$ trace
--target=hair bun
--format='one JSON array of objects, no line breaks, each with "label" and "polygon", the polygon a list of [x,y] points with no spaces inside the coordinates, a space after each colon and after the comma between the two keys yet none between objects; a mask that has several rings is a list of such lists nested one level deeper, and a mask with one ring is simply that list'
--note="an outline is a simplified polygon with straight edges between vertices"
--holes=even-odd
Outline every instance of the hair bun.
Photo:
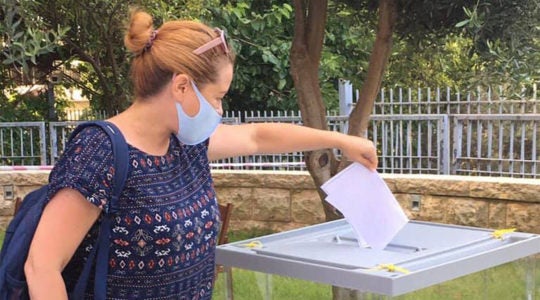
[{"label": "hair bun", "polygon": [[153,20],[152,16],[145,12],[139,9],[131,10],[130,17],[128,27],[125,35],[124,42],[127,49],[131,52],[137,55],[143,53],[148,46],[149,49],[149,41],[152,40],[152,43],[156,36],[152,39],[152,35],[158,32],[153,30]]}]

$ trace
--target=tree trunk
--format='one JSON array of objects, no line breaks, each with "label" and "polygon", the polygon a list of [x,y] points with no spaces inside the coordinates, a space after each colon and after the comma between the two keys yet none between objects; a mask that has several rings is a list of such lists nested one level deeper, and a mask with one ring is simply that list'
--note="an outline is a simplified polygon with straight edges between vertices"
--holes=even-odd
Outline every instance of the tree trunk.
[{"label": "tree trunk", "polygon": [[[374,43],[369,62],[366,79],[362,85],[358,101],[349,117],[348,135],[367,136],[367,130],[369,126],[371,112],[372,112],[375,100],[379,92],[384,72],[392,49],[393,39],[393,33],[398,14],[397,7],[397,0],[380,0],[379,5],[379,15],[376,38]],[[350,162],[345,161],[341,161],[338,171],[344,169]]]},{"label": "tree trunk", "polygon": [[349,129],[348,133],[354,135],[365,136],[369,123],[371,114],[375,100],[379,92],[383,76],[392,48],[392,38],[397,16],[397,0],[381,0],[379,6],[379,16],[377,33],[372,52],[370,57],[367,75],[360,92],[359,99],[357,104],[351,113],[349,123]]},{"label": "tree trunk", "polygon": [[[318,73],[326,22],[327,0],[311,1],[295,0],[295,31],[291,49],[291,73],[298,97],[299,106],[304,126],[326,130],[328,129],[325,107],[320,89]],[[306,153],[306,166],[316,186],[320,187],[325,182],[332,176],[332,166],[336,166],[336,159],[332,151],[326,150],[311,151]],[[322,190],[318,189],[327,219],[330,220],[340,218],[335,209],[324,200],[326,196]]]},{"label": "tree trunk", "polygon": [[[325,109],[319,85],[318,71],[321,55],[326,24],[327,0],[294,0],[295,12],[295,29],[290,58],[291,62],[291,73],[298,96],[298,101],[304,125],[315,128],[326,130],[328,129]],[[377,35],[371,56],[366,80],[363,85],[358,104],[351,114],[349,122],[349,134],[364,136],[367,129],[374,101],[378,93],[387,61],[392,47],[392,36],[397,14],[397,0],[380,0],[379,7],[379,18]],[[331,150],[320,150],[306,153],[306,165],[315,184],[319,187],[329,179],[347,163],[339,163]],[[367,294],[361,292],[337,287],[333,287],[333,300],[360,300]],[[327,221],[341,218],[340,213],[324,200],[327,195],[319,188],[318,191],[324,208]]]}]

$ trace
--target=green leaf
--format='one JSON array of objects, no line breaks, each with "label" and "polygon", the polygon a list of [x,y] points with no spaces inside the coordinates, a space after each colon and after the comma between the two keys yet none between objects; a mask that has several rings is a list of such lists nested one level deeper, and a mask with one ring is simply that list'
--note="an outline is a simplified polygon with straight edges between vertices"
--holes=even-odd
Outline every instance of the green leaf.
[{"label": "green leaf", "polygon": [[17,60],[13,57],[9,57],[5,59],[2,62],[3,64],[8,65],[12,64]]},{"label": "green leaf", "polygon": [[285,79],[280,79],[278,84],[278,88],[279,90],[283,90],[283,89],[285,86],[287,82]]},{"label": "green leaf", "polygon": [[469,19],[465,20],[464,20],[456,24],[455,27],[460,28],[460,27],[464,27],[465,25],[469,24],[471,20]]}]

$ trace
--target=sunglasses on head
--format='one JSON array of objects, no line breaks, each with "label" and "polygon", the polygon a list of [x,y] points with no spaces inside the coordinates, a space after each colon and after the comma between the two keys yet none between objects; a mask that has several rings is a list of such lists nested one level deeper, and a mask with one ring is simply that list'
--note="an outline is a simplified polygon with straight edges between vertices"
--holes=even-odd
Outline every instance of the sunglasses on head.
[{"label": "sunglasses on head", "polygon": [[225,54],[229,54],[229,49],[225,38],[225,34],[224,31],[218,28],[214,28],[215,32],[218,33],[219,36],[212,40],[206,43],[193,51],[194,54],[200,55],[217,46],[222,46],[222,48]]}]

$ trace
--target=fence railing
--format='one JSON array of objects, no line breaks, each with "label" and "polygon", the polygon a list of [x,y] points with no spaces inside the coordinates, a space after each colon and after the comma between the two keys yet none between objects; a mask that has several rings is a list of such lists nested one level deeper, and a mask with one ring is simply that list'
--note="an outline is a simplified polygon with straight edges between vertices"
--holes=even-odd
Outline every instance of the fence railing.
[{"label": "fence railing", "polygon": [[383,173],[416,173],[439,174],[451,174],[450,163],[451,142],[450,137],[450,124],[448,115],[416,115],[388,116],[378,115],[372,117],[372,123],[371,128],[368,132],[368,137],[377,144],[377,148],[380,152],[379,157],[379,171]]},{"label": "fence railing", "polygon": [[46,163],[46,155],[47,151],[46,146],[46,141],[45,122],[2,122],[0,125],[0,165],[34,165],[37,163]]},{"label": "fence railing", "polygon": [[489,175],[494,173],[502,176],[525,177],[530,174],[533,178],[540,178],[540,140],[539,136],[540,122],[540,114],[497,115],[457,115],[453,117],[454,123],[454,143],[453,147],[454,157],[452,170],[454,174],[477,175]]},{"label": "fence railing", "polygon": [[512,95],[513,98],[506,97],[501,88],[483,90],[479,88],[475,91],[466,93],[454,92],[449,88],[443,89],[432,89],[428,88],[424,89],[382,89],[379,98],[375,101],[374,106],[373,114],[507,114],[530,113],[540,113],[540,101],[537,100],[537,92],[536,85],[533,85],[531,93],[525,93],[519,97]]},{"label": "fence railing", "polygon": [[[503,87],[482,89],[461,93],[451,89],[409,88],[382,88],[374,104],[368,136],[374,141],[379,152],[379,172],[386,173],[454,174],[540,178],[540,152],[539,147],[540,101],[536,84],[516,94],[506,95]],[[31,165],[52,165],[61,154],[68,136],[81,119],[103,119],[107,117],[104,112],[72,110],[66,114],[69,121],[57,122],[28,122],[0,123],[0,167]],[[212,168],[220,169],[305,170],[303,152],[278,155],[258,155],[238,157],[212,162]],[[222,122],[229,124],[268,122],[284,122],[302,124],[300,111],[252,112],[226,111]],[[346,132],[348,116],[358,98],[358,94],[346,80],[339,83],[340,112],[326,112],[329,130]]]},{"label": "fence railing", "polygon": [[[539,134],[540,114],[437,114],[431,115],[414,114],[410,115],[372,115],[367,137],[374,141],[379,152],[379,173],[450,174],[519,177],[522,178],[540,178],[540,139]],[[52,165],[62,153],[69,134],[79,122],[74,120],[65,122],[50,122],[47,127],[44,122],[30,122],[0,123],[0,166],[43,165]],[[213,162],[211,166],[215,169],[302,170],[306,170],[302,151],[279,155],[259,155],[236,157]],[[245,114],[241,116],[226,115],[223,122],[229,124],[265,122],[285,122],[302,124],[301,116],[289,113],[271,116]],[[348,116],[327,115],[329,130],[344,131],[347,125]]]},{"label": "fence railing", "polygon": [[[479,87],[475,90],[463,92],[455,91],[449,87],[445,88],[382,88],[374,103],[372,114],[377,115],[430,114],[501,114],[540,113],[540,102],[538,93],[537,84],[533,84],[529,87],[525,87],[518,93],[510,93],[500,86],[495,88],[483,88]],[[352,86],[348,81],[340,80],[339,89],[340,115],[348,115],[358,100],[359,90],[353,90]]]},{"label": "fence railing", "polygon": [[[501,86],[493,88],[483,88],[479,87],[471,91],[459,92],[449,87],[443,88],[382,88],[374,102],[372,115],[436,114],[519,114],[540,113],[540,96],[536,83],[524,88],[521,92],[510,94]],[[358,100],[359,94],[347,80],[340,80],[338,85],[339,89],[339,111],[328,112],[328,115],[349,115]],[[243,121],[246,117],[292,117],[300,115],[298,111],[284,111],[270,112],[252,111],[246,112],[228,111],[226,117],[237,118]],[[101,111],[77,109],[66,109],[65,120],[103,119],[108,117],[105,111]]]}]

